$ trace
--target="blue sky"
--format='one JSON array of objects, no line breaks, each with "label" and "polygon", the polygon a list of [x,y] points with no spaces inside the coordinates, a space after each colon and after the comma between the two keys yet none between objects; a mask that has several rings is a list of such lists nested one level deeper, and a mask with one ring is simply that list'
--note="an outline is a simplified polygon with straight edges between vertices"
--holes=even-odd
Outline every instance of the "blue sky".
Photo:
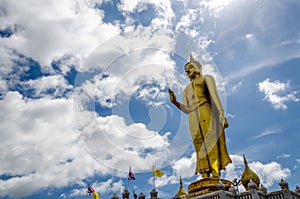
[{"label": "blue sky", "polygon": [[[153,187],[152,166],[159,168],[166,174],[155,181],[160,198],[172,198],[179,188],[179,175],[183,178],[185,188],[201,176],[194,176],[195,156],[188,129],[187,118],[169,102],[167,89],[172,88],[180,101],[182,91],[188,80],[184,74],[183,67],[190,53],[203,64],[203,72],[215,77],[222,102],[230,125],[226,132],[228,150],[233,162],[221,176],[230,180],[241,177],[243,169],[242,154],[246,155],[249,165],[260,177],[262,183],[270,191],[279,189],[278,183],[282,177],[289,183],[290,189],[294,190],[296,185],[300,185],[299,125],[300,55],[300,3],[296,0],[272,1],[235,0],[185,1],[147,0],[143,1],[131,0],[63,0],[58,2],[46,0],[35,1],[1,0],[0,5],[0,154],[0,198],[89,198],[86,193],[88,184],[92,185],[102,198],[110,198],[115,192],[120,196],[126,187],[132,192],[148,194]],[[136,176],[136,181],[127,182],[128,169],[130,165]]]}]

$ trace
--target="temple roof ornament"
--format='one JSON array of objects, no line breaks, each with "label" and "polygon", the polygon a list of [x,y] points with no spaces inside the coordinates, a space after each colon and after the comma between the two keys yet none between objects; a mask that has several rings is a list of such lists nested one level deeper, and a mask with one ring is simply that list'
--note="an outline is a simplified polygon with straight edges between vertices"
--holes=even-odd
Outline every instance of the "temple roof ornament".
[{"label": "temple roof ornament", "polygon": [[247,161],[245,157],[245,155],[243,155],[245,168],[243,173],[242,176],[241,180],[242,184],[245,188],[247,190],[249,190],[250,189],[249,184],[250,180],[251,181],[256,184],[256,188],[258,189],[260,184],[260,179],[256,173],[249,168]]},{"label": "temple roof ornament", "polygon": [[259,188],[259,192],[260,190],[261,192],[266,194],[267,193],[267,189],[262,183]]},{"label": "temple roof ornament", "polygon": [[177,193],[178,196],[187,196],[188,195],[187,191],[183,188],[181,175],[180,177],[180,187]]},{"label": "temple roof ornament", "polygon": [[299,193],[300,195],[300,189],[298,185],[296,185],[295,192]]}]

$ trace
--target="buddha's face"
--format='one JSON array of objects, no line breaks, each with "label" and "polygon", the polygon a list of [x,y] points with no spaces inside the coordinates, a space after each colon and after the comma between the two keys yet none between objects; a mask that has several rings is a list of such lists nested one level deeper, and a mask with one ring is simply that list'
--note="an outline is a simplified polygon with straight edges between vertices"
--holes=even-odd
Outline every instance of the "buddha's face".
[{"label": "buddha's face", "polygon": [[185,70],[186,74],[190,79],[194,79],[196,76],[196,75],[200,74],[196,67],[191,63],[187,63],[189,64],[185,65]]}]

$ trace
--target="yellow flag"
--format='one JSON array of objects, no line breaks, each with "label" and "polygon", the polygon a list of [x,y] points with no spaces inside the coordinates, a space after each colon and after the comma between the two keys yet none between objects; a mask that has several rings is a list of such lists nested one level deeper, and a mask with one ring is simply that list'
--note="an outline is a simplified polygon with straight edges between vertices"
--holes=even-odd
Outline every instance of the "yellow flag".
[{"label": "yellow flag", "polygon": [[92,199],[100,199],[99,194],[97,192],[93,192]]},{"label": "yellow flag", "polygon": [[164,172],[163,172],[159,170],[154,167],[153,171],[153,175],[159,177],[160,177],[164,175]]}]

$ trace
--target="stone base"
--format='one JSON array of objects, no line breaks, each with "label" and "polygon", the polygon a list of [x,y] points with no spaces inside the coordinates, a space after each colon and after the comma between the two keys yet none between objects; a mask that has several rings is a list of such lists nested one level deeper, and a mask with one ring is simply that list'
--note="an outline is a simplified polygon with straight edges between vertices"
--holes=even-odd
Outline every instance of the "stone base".
[{"label": "stone base", "polygon": [[232,184],[232,182],[231,181],[219,178],[215,178],[212,177],[203,179],[193,182],[188,186],[188,190],[189,198],[206,194],[213,192],[220,190],[218,188],[217,190],[217,185],[219,182],[220,181],[225,185],[225,189],[227,192]]}]

